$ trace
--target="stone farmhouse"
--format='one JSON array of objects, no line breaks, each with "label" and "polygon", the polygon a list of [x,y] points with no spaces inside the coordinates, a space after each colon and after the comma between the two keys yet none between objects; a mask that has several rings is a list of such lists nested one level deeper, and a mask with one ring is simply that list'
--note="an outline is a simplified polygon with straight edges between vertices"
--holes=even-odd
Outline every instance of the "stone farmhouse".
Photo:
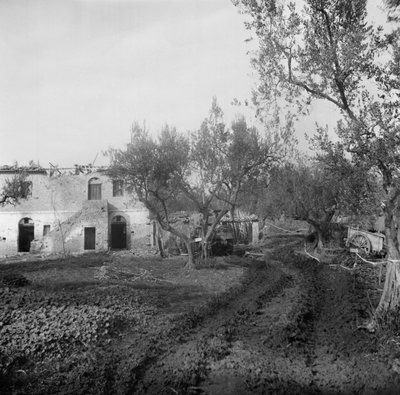
[{"label": "stone farmhouse", "polygon": [[[16,205],[0,206],[0,257],[30,252],[71,254],[112,249],[129,249],[144,248],[153,242],[153,226],[149,219],[149,211],[131,194],[127,193],[123,181],[110,179],[106,174],[104,168],[95,168],[91,166],[77,166],[67,169],[50,168],[46,169],[40,167],[23,169],[27,176],[26,180],[29,184],[29,194]],[[0,169],[0,191],[6,180],[21,172],[21,168],[4,167]]]}]

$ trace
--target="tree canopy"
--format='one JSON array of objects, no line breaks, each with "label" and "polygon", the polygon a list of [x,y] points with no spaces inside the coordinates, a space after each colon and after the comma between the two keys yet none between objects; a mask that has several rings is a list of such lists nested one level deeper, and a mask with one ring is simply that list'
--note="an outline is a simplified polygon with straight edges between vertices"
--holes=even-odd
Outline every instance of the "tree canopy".
[{"label": "tree canopy", "polygon": [[[335,105],[342,115],[336,129],[342,145],[354,164],[361,165],[365,170],[379,175],[385,195],[384,205],[389,262],[385,286],[379,309],[385,311],[397,308],[400,304],[400,238],[398,231],[398,201],[400,194],[399,174],[400,150],[398,115],[399,99],[399,59],[398,30],[385,35],[380,28],[373,28],[367,21],[366,0],[355,0],[350,2],[343,0],[305,0],[299,9],[295,3],[282,0],[268,0],[261,2],[254,0],[243,0],[235,2],[252,17],[248,26],[255,34],[259,43],[257,54],[253,61],[261,80],[257,93],[258,104],[285,99],[290,104],[296,103],[302,111],[314,100],[324,100]],[[325,139],[320,149],[330,148]],[[389,6],[398,6],[397,2],[388,1]]]},{"label": "tree canopy", "polygon": [[[170,220],[171,215],[180,202],[185,201],[186,210],[192,210],[201,214],[202,257],[207,258],[210,241],[217,225],[228,211],[234,212],[240,194],[247,180],[267,170],[283,156],[285,151],[284,139],[290,139],[290,126],[263,136],[253,127],[249,127],[244,118],[237,118],[229,128],[224,122],[222,111],[214,98],[208,117],[204,119],[199,129],[186,136],[179,133],[173,128],[165,126],[157,138],[153,138],[145,129],[136,123],[132,133],[131,141],[126,149],[110,151],[112,161],[109,172],[112,177],[125,179],[129,189],[135,192],[141,202],[146,206],[163,229],[172,233],[181,238],[185,243],[189,252],[189,265],[193,260],[190,236],[177,228]],[[210,217],[213,211],[215,219],[210,223]]]}]

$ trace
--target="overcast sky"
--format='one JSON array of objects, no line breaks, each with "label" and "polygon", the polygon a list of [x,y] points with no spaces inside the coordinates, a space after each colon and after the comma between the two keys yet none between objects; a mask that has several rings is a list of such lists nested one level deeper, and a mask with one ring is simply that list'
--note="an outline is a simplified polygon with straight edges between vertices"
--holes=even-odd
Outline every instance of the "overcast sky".
[{"label": "overcast sky", "polygon": [[[120,147],[128,140],[130,126],[134,120],[145,121],[152,130],[157,131],[165,123],[176,126],[181,132],[198,128],[202,119],[207,116],[213,95],[216,95],[228,119],[232,119],[238,109],[230,105],[233,98],[248,99],[254,82],[245,40],[249,35],[243,24],[244,18],[229,0],[0,0],[0,165],[9,164],[16,160],[23,165],[32,159],[46,167],[50,161],[63,167],[91,163],[99,153],[96,164],[106,164],[100,152],[111,146]],[[378,20],[383,20],[376,7],[382,0],[373,0],[372,4]],[[326,118],[331,112],[318,111],[317,121]],[[313,124],[314,120],[308,120],[304,127]]]}]

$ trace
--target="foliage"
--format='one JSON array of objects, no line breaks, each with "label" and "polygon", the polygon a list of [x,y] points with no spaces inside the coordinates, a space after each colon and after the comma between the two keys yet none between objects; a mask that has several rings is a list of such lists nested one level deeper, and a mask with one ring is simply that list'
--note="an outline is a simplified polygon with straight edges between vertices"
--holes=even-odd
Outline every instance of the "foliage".
[{"label": "foliage", "polygon": [[[207,256],[207,246],[215,231],[216,227],[223,216],[229,211],[233,221],[235,210],[245,194],[247,194],[246,185],[249,181],[269,171],[273,163],[278,162],[286,154],[285,150],[292,136],[292,130],[290,125],[272,132],[268,130],[263,137],[256,128],[248,126],[246,120],[242,117],[237,118],[232,124],[230,129],[223,123],[222,112],[214,97],[209,117],[204,120],[200,129],[193,136],[194,145],[191,158],[195,169],[194,173],[200,181],[199,189],[202,193],[203,199],[197,201],[198,210],[203,216],[202,236],[203,240],[203,257]],[[216,208],[220,210],[213,224],[209,227],[210,208]],[[194,190],[186,189],[188,196],[194,196]],[[204,200],[204,191],[208,189],[209,193]],[[209,165],[203,166],[205,158]]]},{"label": "foliage", "polygon": [[78,305],[66,302],[63,306],[54,302],[49,298],[45,298],[40,305],[36,305],[34,294],[28,290],[24,293],[25,297],[21,300],[18,291],[7,288],[0,288],[3,306],[0,310],[0,352],[1,358],[0,365],[3,375],[7,372],[8,368],[14,364],[16,360],[22,358],[32,361],[54,360],[60,358],[65,358],[70,352],[79,349],[87,349],[106,339],[127,320],[135,322],[136,316],[128,307],[121,305],[118,309],[91,305]]},{"label": "foliage", "polygon": [[238,118],[232,123],[230,139],[225,160],[227,166],[227,170],[224,176],[225,182],[225,194],[230,196],[229,202],[231,206],[231,212],[233,212],[237,205],[242,201],[246,200],[248,196],[248,185],[257,180],[261,179],[267,175],[272,167],[287,157],[288,153],[292,148],[291,145],[294,141],[293,136],[293,132],[291,120],[281,127],[274,123],[274,131],[267,129],[267,132],[263,138],[255,127],[248,127],[245,118]]},{"label": "foliage", "polygon": [[162,228],[181,238],[187,245],[187,250],[191,252],[190,243],[188,236],[171,223],[170,212],[182,196],[179,187],[181,180],[186,178],[189,172],[189,143],[188,139],[177,133],[175,129],[165,126],[157,140],[153,139],[145,128],[140,127],[138,123],[135,123],[130,142],[125,150],[119,150],[113,149],[109,151],[112,161],[109,171],[110,177],[124,179],[128,189],[136,194],[139,199],[156,219]]},{"label": "foliage", "polygon": [[[296,101],[301,109],[316,99],[322,99],[335,105],[343,117],[337,124],[337,133],[344,149],[353,159],[355,164],[380,177],[385,195],[384,205],[386,233],[390,263],[400,272],[399,258],[400,258],[398,201],[400,194],[400,147],[398,117],[398,109],[400,101],[399,70],[399,28],[384,36],[381,28],[375,29],[367,22],[366,0],[345,1],[321,0],[305,0],[302,12],[297,11],[295,4],[281,0],[270,0],[263,2],[252,0],[242,0],[240,3],[253,19],[247,26],[254,31],[259,41],[259,50],[253,62],[261,78],[261,84],[258,90],[259,103],[283,98],[290,102]],[[396,309],[400,304],[400,283],[396,282],[395,271],[389,269],[380,305],[380,310]],[[388,6],[398,5],[389,1]]]},{"label": "foliage", "polygon": [[261,108],[272,103],[283,105],[282,98],[292,106],[296,103],[301,113],[307,113],[308,107],[312,99],[326,99],[345,112],[353,111],[350,107],[357,99],[358,90],[363,86],[363,75],[371,70],[375,47],[369,38],[372,29],[365,23],[366,13],[365,8],[366,0],[358,0],[353,2],[326,0],[307,0],[302,12],[298,11],[294,2],[271,0],[261,2],[254,0],[245,0],[238,2],[253,19],[247,25],[256,35],[259,40],[259,49],[252,62],[262,80],[255,94],[256,105]]},{"label": "foliage", "polygon": [[0,196],[0,205],[10,204],[14,204],[18,203],[22,199],[26,199],[29,195],[31,188],[31,182],[27,181],[27,177],[26,173],[23,172],[16,174],[10,179],[6,179],[2,190]]},{"label": "foliage", "polygon": [[400,6],[400,1],[398,0],[387,0],[385,1],[388,7],[391,8],[396,8]]},{"label": "foliage", "polygon": [[326,237],[330,222],[335,215],[348,215],[373,213],[376,206],[373,180],[369,183],[365,183],[363,169],[353,165],[336,151],[336,155],[329,159],[335,164],[334,169],[329,168],[326,157],[326,164],[321,161],[308,163],[288,164],[274,168],[270,174],[268,185],[265,190],[265,197],[258,202],[258,209],[265,217],[278,218],[282,215],[306,221],[313,226],[318,234],[320,247],[322,246],[322,239]]},{"label": "foliage", "polygon": [[[337,126],[337,131],[342,143],[336,146],[339,152],[333,153],[334,144],[328,142],[326,130],[318,128],[318,147],[328,156],[340,154],[343,158],[346,151],[350,156],[352,163],[363,168],[367,177],[370,170],[379,172],[382,177],[385,189],[393,184],[399,163],[397,129],[396,122],[397,117],[398,81],[395,57],[383,65],[377,62],[379,56],[391,46],[389,37],[383,38],[379,28],[376,32],[366,21],[366,0],[358,0],[353,2],[325,0],[307,0],[301,13],[293,3],[272,0],[264,2],[244,0],[241,3],[254,20],[247,25],[258,37],[260,44],[257,56],[253,61],[262,81],[258,90],[258,97],[266,102],[284,98],[289,102],[296,101],[302,109],[314,99],[323,99],[335,104],[344,116]],[[342,171],[340,162],[336,172]]]},{"label": "foliage", "polygon": [[77,344],[86,345],[96,341],[98,336],[107,334],[111,324],[110,311],[93,306],[83,307],[70,307],[66,309],[62,307],[50,306],[33,311],[3,310],[1,316],[1,341],[0,345],[4,354],[10,356],[20,353],[30,357],[34,356],[39,359],[44,357],[53,358],[65,352],[65,347],[69,348]]},{"label": "foliage", "polygon": [[[190,138],[180,134],[173,128],[165,127],[157,139],[153,139],[145,129],[136,124],[133,132],[131,141],[126,150],[110,150],[112,161],[109,173],[112,177],[125,179],[128,186],[146,206],[163,229],[170,232],[184,241],[189,253],[189,266],[193,260],[190,236],[172,223],[171,216],[174,208],[179,207],[196,211],[202,215],[201,229],[202,247],[202,257],[207,258],[210,242],[216,226],[230,209],[233,213],[240,195],[244,190],[244,185],[247,180],[258,176],[267,170],[285,154],[285,145],[281,142],[290,140],[292,130],[290,126],[262,136],[254,127],[248,127],[244,118],[238,118],[229,129],[223,121],[223,113],[214,97],[209,115],[202,123],[199,129],[191,133]],[[216,219],[210,221],[212,214]]]},{"label": "foliage", "polygon": [[398,22],[400,19],[399,13],[400,1],[398,0],[385,0],[385,4],[388,11],[388,20],[390,21],[394,21]]},{"label": "foliage", "polygon": [[270,171],[267,178],[258,180],[250,187],[252,191],[252,199],[248,199],[247,205],[262,218],[278,219],[283,215],[288,217],[307,221],[318,231],[325,233],[323,229],[327,230],[329,223],[334,216],[349,216],[356,217],[379,214],[381,210],[379,205],[380,191],[378,181],[372,175],[366,179],[369,170],[345,157],[345,153],[341,144],[332,144],[328,150],[320,154],[313,160],[302,158],[295,162],[274,166]]},{"label": "foliage", "polygon": [[28,180],[29,170],[44,170],[38,162],[36,163],[32,160],[30,160],[27,166],[21,166],[16,162],[11,166],[2,166],[0,170],[6,170],[11,171],[14,173],[13,177],[6,179],[2,189],[0,193],[0,206],[7,204],[11,204],[15,205],[22,199],[26,199],[30,195],[32,183]]},{"label": "foliage", "polygon": [[337,207],[339,215],[351,215],[359,218],[363,216],[373,215],[382,213],[381,203],[384,198],[382,191],[382,180],[377,172],[371,170],[369,164],[347,153],[343,142],[332,142],[328,135],[328,130],[324,128],[318,128],[318,132],[312,140],[316,154],[315,160],[318,166],[322,167],[331,183],[337,191]]}]

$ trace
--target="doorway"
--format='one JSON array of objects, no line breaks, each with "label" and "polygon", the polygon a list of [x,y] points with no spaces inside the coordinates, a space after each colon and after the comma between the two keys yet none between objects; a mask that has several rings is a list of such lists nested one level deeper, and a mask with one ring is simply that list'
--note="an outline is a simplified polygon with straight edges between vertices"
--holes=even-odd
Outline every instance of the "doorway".
[{"label": "doorway", "polygon": [[111,226],[111,243],[110,247],[113,249],[127,249],[127,226],[125,218],[117,215],[112,219]]},{"label": "doorway", "polygon": [[85,227],[84,230],[84,249],[87,250],[93,250],[95,249],[96,229],[95,227]]},{"label": "doorway", "polygon": [[29,252],[31,247],[31,243],[34,239],[34,223],[32,219],[27,217],[20,220],[18,226],[18,252]]}]

